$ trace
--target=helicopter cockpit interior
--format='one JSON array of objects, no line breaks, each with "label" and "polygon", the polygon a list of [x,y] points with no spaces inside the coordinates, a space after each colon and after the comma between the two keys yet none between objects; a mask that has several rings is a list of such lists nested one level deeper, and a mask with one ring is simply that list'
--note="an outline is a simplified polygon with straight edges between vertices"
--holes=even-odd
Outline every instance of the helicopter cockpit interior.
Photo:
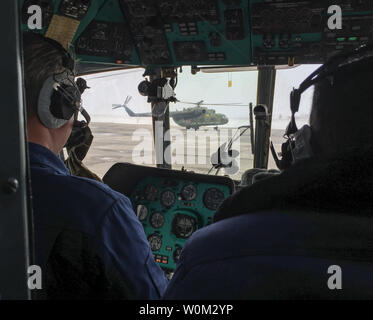
[{"label": "helicopter cockpit interior", "polygon": [[[321,64],[337,53],[357,47],[373,39],[373,6],[371,0],[338,0],[343,13],[342,28],[329,29],[328,22],[333,13],[327,10],[335,1],[245,0],[66,0],[20,0],[23,31],[38,32],[61,43],[66,48],[72,48],[78,61],[76,67],[77,75],[84,76],[119,70],[143,69],[144,81],[139,84],[139,92],[147,99],[152,120],[157,167],[151,167],[128,163],[117,163],[103,176],[103,181],[115,190],[124,194],[130,198],[135,211],[144,228],[156,261],[170,278],[175,269],[182,247],[193,232],[211,223],[215,212],[220,203],[239,188],[241,182],[224,175],[209,175],[189,171],[187,165],[180,170],[172,170],[172,166],[166,160],[171,157],[170,142],[165,133],[170,129],[170,104],[178,100],[177,85],[180,68],[189,66],[192,74],[231,72],[243,70],[258,72],[256,100],[251,106],[247,105],[250,115],[246,125],[251,131],[250,142],[252,147],[253,163],[251,167],[247,164],[245,170],[256,168],[267,169],[270,153],[271,119],[274,107],[274,91],[277,69],[290,69],[303,64]],[[30,29],[29,20],[33,13],[29,8],[34,5],[40,6],[43,12],[42,29]],[[217,160],[213,167],[218,171],[232,166],[233,161],[224,162],[217,154]],[[233,150],[227,147],[227,154],[232,157]]]}]

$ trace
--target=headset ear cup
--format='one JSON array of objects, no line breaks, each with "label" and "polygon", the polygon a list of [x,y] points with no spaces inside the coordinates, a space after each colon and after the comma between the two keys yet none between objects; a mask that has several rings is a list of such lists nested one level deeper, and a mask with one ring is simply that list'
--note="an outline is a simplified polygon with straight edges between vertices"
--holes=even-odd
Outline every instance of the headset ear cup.
[{"label": "headset ear cup", "polygon": [[69,95],[69,99],[59,90],[53,90],[54,92],[52,93],[50,110],[52,114],[55,118],[66,120],[70,120],[75,113],[75,109],[73,106],[77,98],[76,93],[77,89],[71,86],[69,87],[61,84],[65,93]]},{"label": "headset ear cup", "polygon": [[67,120],[58,118],[53,115],[51,111],[52,96],[55,91],[54,87],[56,84],[56,82],[52,76],[47,79],[44,83],[42,88],[39,94],[38,105],[38,116],[43,125],[51,129],[56,129],[61,127],[67,123]]}]

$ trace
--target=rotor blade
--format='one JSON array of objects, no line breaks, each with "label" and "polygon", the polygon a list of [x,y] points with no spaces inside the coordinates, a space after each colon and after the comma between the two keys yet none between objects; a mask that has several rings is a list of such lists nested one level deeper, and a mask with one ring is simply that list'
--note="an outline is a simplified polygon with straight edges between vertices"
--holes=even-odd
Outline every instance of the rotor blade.
[{"label": "rotor blade", "polygon": [[207,104],[202,104],[200,105],[207,106],[247,106],[249,105],[238,103],[234,103],[218,104],[209,104],[205,103]]},{"label": "rotor blade", "polygon": [[179,100],[176,102],[183,104],[188,104],[204,106],[247,106],[247,104],[239,103],[225,103],[217,104],[201,103],[189,102],[183,101],[179,101]]},{"label": "rotor blade", "polygon": [[127,105],[128,105],[131,100],[132,100],[132,96],[127,96],[124,104]]},{"label": "rotor blade", "polygon": [[189,104],[198,105],[198,103],[192,102],[186,102],[177,100],[178,103],[185,104]]}]

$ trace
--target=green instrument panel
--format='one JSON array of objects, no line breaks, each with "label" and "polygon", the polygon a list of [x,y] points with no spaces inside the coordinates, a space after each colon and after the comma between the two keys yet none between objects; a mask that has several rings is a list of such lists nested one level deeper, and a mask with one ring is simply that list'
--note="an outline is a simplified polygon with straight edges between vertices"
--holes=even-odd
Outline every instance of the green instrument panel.
[{"label": "green instrument panel", "polygon": [[136,186],[131,196],[132,203],[137,216],[142,223],[147,237],[154,255],[155,259],[166,272],[169,276],[176,267],[177,262],[182,248],[190,236],[197,230],[211,224],[214,213],[223,200],[231,194],[231,189],[229,185],[199,182],[195,180],[183,180],[172,178],[149,177],[140,181]]},{"label": "green instrument panel", "polygon": [[[322,63],[332,55],[341,51],[372,41],[373,29],[373,2],[369,0],[311,1],[277,0],[111,0],[20,0],[22,7],[22,18],[24,30],[28,29],[29,7],[34,4],[39,5],[43,11],[43,24],[42,33],[46,33],[52,28],[57,38],[62,37],[73,20],[78,21],[79,25],[71,41],[82,64],[121,65],[131,65],[153,67],[173,67],[185,65],[238,65],[242,66],[259,65],[291,65],[295,63]],[[341,6],[343,17],[342,29],[328,29],[328,7],[337,4]],[[69,19],[52,19],[56,16]]]}]

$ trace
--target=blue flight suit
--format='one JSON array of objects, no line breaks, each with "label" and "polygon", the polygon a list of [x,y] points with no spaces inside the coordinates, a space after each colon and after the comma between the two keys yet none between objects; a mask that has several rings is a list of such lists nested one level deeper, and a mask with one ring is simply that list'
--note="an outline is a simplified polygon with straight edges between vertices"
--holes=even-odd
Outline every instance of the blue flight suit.
[{"label": "blue flight suit", "polygon": [[41,297],[48,299],[159,299],[164,292],[168,282],[163,272],[155,261],[142,226],[133,210],[129,199],[102,183],[89,179],[71,176],[63,162],[49,150],[40,145],[29,143],[31,171],[32,200],[33,206],[36,261],[43,269],[44,292]]},{"label": "blue flight suit", "polygon": [[[184,247],[175,273],[166,291],[164,300],[199,300],[284,299],[373,299],[373,268],[372,255],[373,237],[372,230],[373,222],[371,217],[357,217],[340,214],[321,214],[284,211],[274,212],[268,211],[237,216],[217,222],[194,233]],[[331,277],[338,276],[333,266],[341,267],[341,289],[338,289],[338,282]]]}]

